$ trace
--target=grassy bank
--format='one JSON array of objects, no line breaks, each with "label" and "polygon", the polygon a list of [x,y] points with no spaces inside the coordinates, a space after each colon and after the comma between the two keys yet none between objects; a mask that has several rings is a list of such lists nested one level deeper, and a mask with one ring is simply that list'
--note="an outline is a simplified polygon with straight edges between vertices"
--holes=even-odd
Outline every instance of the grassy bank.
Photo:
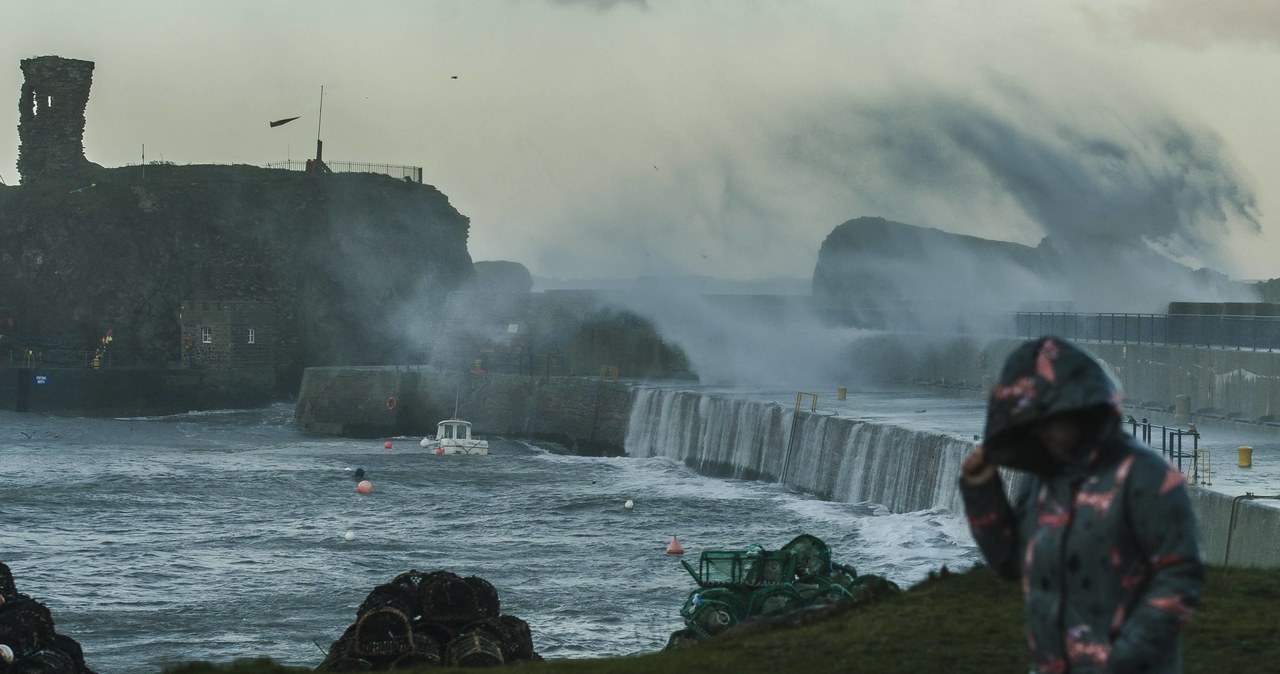
[{"label": "grassy bank", "polygon": [[[962,673],[1017,672],[1025,670],[1021,624],[1021,597],[1016,584],[999,581],[987,568],[932,578],[885,602],[852,609],[838,607],[826,613],[804,614],[774,623],[740,626],[736,632],[702,644],[636,657],[587,660],[563,660],[518,666],[521,673],[623,674],[664,671],[757,673],[806,672],[931,672]],[[1205,600],[1185,633],[1184,650],[1188,673],[1273,671],[1280,658],[1280,572],[1211,568]],[[172,671],[183,674],[271,674],[308,672],[309,668],[287,667],[267,660],[226,665],[192,664]],[[433,668],[420,672],[476,671]]]}]

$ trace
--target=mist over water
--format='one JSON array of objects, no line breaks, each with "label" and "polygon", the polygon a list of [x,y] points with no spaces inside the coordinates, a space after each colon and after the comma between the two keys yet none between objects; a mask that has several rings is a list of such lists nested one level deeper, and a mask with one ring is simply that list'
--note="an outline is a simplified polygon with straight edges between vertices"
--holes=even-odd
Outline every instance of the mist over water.
[{"label": "mist over water", "polygon": [[[862,300],[884,312],[916,311],[911,322],[930,331],[1002,332],[1008,313],[1021,310],[1163,313],[1172,301],[1256,302],[1253,289],[1226,276],[1236,270],[1228,242],[1258,237],[1262,218],[1254,189],[1220,136],[1137,92],[1097,86],[1084,95],[1079,83],[1052,90],[991,70],[968,90],[916,82],[851,94],[835,91],[824,99],[800,98],[760,112],[750,143],[760,157],[727,156],[694,144],[683,166],[704,165],[707,171],[654,204],[644,205],[643,189],[623,197],[616,214],[596,201],[583,205],[593,216],[627,230],[620,242],[653,270],[679,269],[693,255],[716,257],[744,249],[770,250],[770,255],[743,258],[733,273],[740,279],[763,274],[800,242],[813,251],[809,269],[814,269],[820,242],[843,221],[868,215],[1024,247],[1025,255],[992,254],[988,248],[932,240],[903,256],[856,255],[833,264],[880,279],[892,292]],[[862,332],[834,326],[795,305],[773,313],[730,311],[676,280],[666,284],[647,279],[625,306],[655,322],[663,336],[687,351],[699,376],[707,383],[856,382],[863,372],[847,355]],[[649,245],[655,232],[673,232],[666,249]],[[637,222],[647,212],[661,222]],[[589,238],[578,243],[589,251],[594,244]]]}]

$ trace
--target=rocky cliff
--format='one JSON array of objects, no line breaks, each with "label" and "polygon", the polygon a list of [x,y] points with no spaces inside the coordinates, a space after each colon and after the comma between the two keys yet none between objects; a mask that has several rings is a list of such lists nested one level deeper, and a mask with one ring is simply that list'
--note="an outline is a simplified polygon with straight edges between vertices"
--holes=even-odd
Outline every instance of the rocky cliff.
[{"label": "rocky cliff", "polygon": [[471,278],[472,262],[466,247],[469,223],[436,188],[373,174],[313,174],[243,166],[153,165],[91,170],[73,179],[52,178],[0,189],[0,332],[14,335],[55,335],[92,343],[111,328],[113,363],[159,366],[176,361],[180,352],[179,307],[182,301],[252,301],[272,307],[277,325],[276,361],[286,381],[296,382],[304,365],[385,363],[424,358],[426,346],[400,329],[404,318],[440,307],[446,294]]}]

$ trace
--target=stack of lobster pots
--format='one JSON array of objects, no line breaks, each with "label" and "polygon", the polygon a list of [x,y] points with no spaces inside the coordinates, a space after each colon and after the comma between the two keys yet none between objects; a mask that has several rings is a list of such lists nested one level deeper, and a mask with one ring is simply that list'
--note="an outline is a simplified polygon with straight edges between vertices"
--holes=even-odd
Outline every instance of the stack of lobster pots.
[{"label": "stack of lobster pots", "polygon": [[0,672],[38,672],[42,674],[94,674],[85,664],[82,649],[74,639],[56,632],[51,613],[47,606],[27,595],[18,592],[11,571],[7,565],[0,563]]},{"label": "stack of lobster pots", "polygon": [[411,570],[372,590],[357,610],[356,619],[332,645],[316,671],[344,672],[353,671],[381,671],[439,665],[467,667],[492,666],[521,661],[542,660],[533,647],[531,632],[526,622],[514,616],[501,614],[498,593],[490,583],[477,576],[462,577],[447,571],[420,572]]}]

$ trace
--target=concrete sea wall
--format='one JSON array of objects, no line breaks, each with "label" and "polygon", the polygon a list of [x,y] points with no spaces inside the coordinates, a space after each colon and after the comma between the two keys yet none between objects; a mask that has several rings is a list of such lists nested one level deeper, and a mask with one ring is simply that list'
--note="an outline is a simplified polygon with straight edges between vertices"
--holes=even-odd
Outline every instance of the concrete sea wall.
[{"label": "concrete sea wall", "polygon": [[1197,487],[1191,487],[1192,499],[1199,521],[1202,547],[1206,561],[1211,564],[1238,567],[1280,568],[1280,507],[1265,504],[1260,501],[1231,496]]}]

